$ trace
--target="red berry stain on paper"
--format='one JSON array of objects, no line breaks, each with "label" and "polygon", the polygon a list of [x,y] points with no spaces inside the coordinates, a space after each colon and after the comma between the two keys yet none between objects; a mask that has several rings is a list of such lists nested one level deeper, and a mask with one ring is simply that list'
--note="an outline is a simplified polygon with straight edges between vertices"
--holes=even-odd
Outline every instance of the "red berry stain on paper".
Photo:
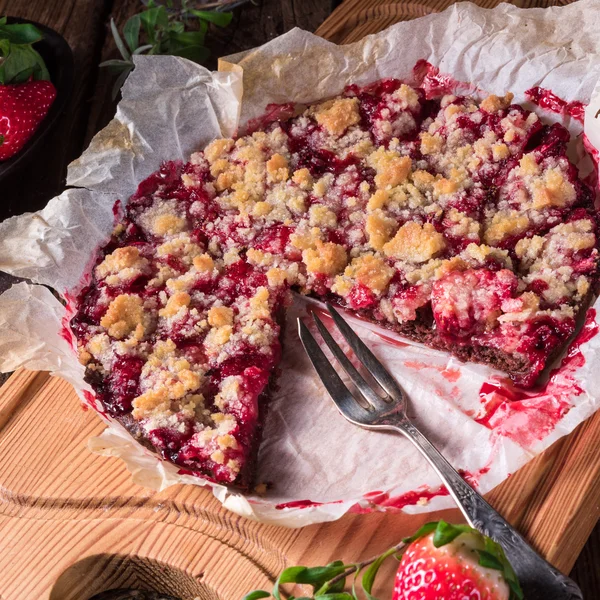
[{"label": "red berry stain on paper", "polygon": [[296,501],[292,501],[284,503],[278,504],[274,507],[278,510],[281,510],[291,508],[307,508],[311,507],[322,506],[323,503],[311,501],[312,500],[298,500]]},{"label": "red berry stain on paper", "polygon": [[443,485],[433,490],[426,486],[422,486],[416,490],[407,492],[396,496],[390,496],[390,493],[379,491],[371,492],[364,495],[365,500],[369,501],[370,507],[360,507],[357,505],[352,508],[350,512],[367,513],[372,511],[371,507],[400,510],[408,506],[425,505],[433,498],[443,496],[449,496],[448,490]]},{"label": "red berry stain on paper", "polygon": [[388,344],[393,346],[400,347],[404,347],[408,345],[408,343],[403,342],[397,338],[389,336],[377,331],[373,332],[381,339]]},{"label": "red berry stain on paper", "polygon": [[455,383],[461,376],[460,370],[455,368],[447,368],[442,366],[430,364],[421,361],[411,360],[404,361],[405,366],[419,371],[428,368],[436,370],[450,383]]},{"label": "red berry stain on paper", "polygon": [[594,189],[598,189],[598,166],[600,163],[600,153],[593,145],[589,139],[584,133],[582,137],[584,149],[590,155],[592,159],[593,167],[592,171],[584,178],[584,182],[588,185]]},{"label": "red berry stain on paper", "polygon": [[61,324],[61,328],[59,332],[60,337],[61,337],[70,344],[73,349],[77,349],[77,345],[75,337],[71,330],[69,323],[73,315],[76,311],[76,298],[66,291],[63,296],[65,303],[65,314],[62,319]]},{"label": "red berry stain on paper", "polygon": [[504,379],[495,379],[484,383],[481,388],[479,394],[484,407],[484,412],[475,421],[512,440],[523,447],[529,447],[546,436],[568,412],[572,406],[572,397],[582,395],[584,391],[575,377],[576,372],[586,363],[580,347],[597,335],[599,328],[595,320],[597,310],[590,308],[587,313],[584,325],[569,347],[559,367],[552,371],[546,384],[540,390],[524,390],[509,383]]},{"label": "red berry stain on paper", "polygon": [[558,96],[551,91],[547,89],[539,87],[534,87],[525,92],[526,97],[532,102],[543,109],[560,115],[569,116],[582,123],[584,122],[584,114],[586,105],[579,101],[574,101],[568,102]]},{"label": "red berry stain on paper", "polygon": [[[349,512],[364,514],[372,512],[374,509],[399,510],[409,506],[427,505],[433,498],[449,496],[449,492],[445,486],[440,486],[436,488],[432,489],[427,486],[421,486],[415,490],[403,493],[397,496],[391,496],[388,492],[380,491],[374,491],[364,494],[364,499],[368,502],[368,506],[354,505]],[[459,469],[458,472],[468,484],[475,488],[479,487],[479,481],[481,477],[489,472],[491,467],[488,464],[476,472],[472,472]]]}]

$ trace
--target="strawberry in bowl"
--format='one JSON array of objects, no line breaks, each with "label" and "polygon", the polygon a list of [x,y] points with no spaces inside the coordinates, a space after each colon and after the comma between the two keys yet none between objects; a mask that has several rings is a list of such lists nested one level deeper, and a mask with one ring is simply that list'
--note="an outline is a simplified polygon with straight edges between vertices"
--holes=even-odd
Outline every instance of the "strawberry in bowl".
[{"label": "strawberry in bowl", "polygon": [[35,133],[46,116],[56,97],[56,88],[50,80],[50,76],[43,59],[33,46],[42,39],[42,34],[37,27],[29,23],[8,23],[5,17],[0,20],[0,161],[4,161],[18,154]]}]

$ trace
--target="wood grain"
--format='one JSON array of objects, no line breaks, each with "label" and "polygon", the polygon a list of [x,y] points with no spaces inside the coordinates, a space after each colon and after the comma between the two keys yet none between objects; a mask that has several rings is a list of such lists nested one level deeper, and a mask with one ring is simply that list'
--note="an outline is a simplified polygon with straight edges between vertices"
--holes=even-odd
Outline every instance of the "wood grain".
[{"label": "wood grain", "polygon": [[[4,425],[0,431],[0,536],[10,544],[0,556],[0,581],[7,598],[79,599],[90,593],[145,581],[148,587],[184,598],[236,598],[251,588],[267,585],[286,564],[320,564],[336,558],[352,561],[376,554],[436,515],[348,515],[337,522],[294,530],[262,525],[225,511],[207,490],[193,486],[175,486],[159,493],[134,485],[122,462],[93,455],[86,450],[86,441],[104,427],[92,412],[82,410],[70,384],[58,379],[19,371],[4,385],[0,407]],[[590,452],[590,442],[600,440],[600,414],[580,426],[572,437],[563,439],[492,492],[487,498],[555,564],[567,572],[589,533],[590,508],[598,497],[599,459]],[[43,568],[23,578],[23,559],[33,552],[44,553]],[[383,572],[381,594],[389,593],[393,563]],[[443,518],[459,520],[458,511],[444,511]],[[200,573],[203,587],[196,585]]]},{"label": "wood grain", "polygon": [[[226,512],[207,490],[191,486],[175,486],[158,494],[135,485],[121,462],[89,454],[86,441],[104,428],[93,414],[80,409],[78,399],[68,384],[42,373],[15,372],[0,396],[0,600],[85,600],[103,590],[125,587],[158,590],[184,599],[240,599],[247,590],[267,586],[287,564],[322,564],[334,558],[356,561],[377,554],[430,518],[460,519],[458,511],[411,517],[401,514],[348,515],[336,522],[293,530],[262,525]],[[600,501],[600,414],[596,414],[489,494],[488,499],[558,567],[568,573],[598,517]],[[60,151],[63,159],[109,119],[115,106],[108,100],[110,83],[106,75],[84,69],[115,52],[107,32],[108,2],[23,0],[10,3],[9,14],[35,18],[67,33],[75,49],[81,77],[68,126],[74,137]],[[262,43],[296,24],[310,29],[315,15],[325,15],[327,10],[320,1],[266,0],[260,6],[244,7],[245,17],[234,23],[233,36],[215,34],[216,54],[226,54]],[[318,33],[339,43],[353,41],[393,23],[444,8],[450,1],[396,2],[373,0],[348,0],[318,29]],[[120,24],[137,6],[137,0],[115,1],[112,14]],[[393,567],[391,562],[384,570],[376,594],[388,598]],[[591,568],[598,568],[597,545],[584,555]],[[2,10],[8,2],[0,0]]]}]

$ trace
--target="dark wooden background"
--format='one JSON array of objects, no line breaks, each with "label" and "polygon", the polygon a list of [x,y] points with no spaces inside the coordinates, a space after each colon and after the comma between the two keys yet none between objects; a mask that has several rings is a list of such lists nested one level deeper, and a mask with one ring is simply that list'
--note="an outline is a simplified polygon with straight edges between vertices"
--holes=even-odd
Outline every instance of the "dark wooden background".
[{"label": "dark wooden background", "polygon": [[[74,52],[75,64],[75,82],[71,99],[55,130],[30,163],[3,182],[0,194],[0,218],[42,208],[49,199],[63,190],[67,165],[81,153],[95,133],[109,122],[115,112],[115,103],[111,98],[112,77],[97,65],[103,60],[118,56],[109,28],[111,16],[120,28],[128,17],[143,8],[139,0],[0,0],[0,15],[18,16],[34,20],[53,28],[66,38]],[[259,45],[297,26],[312,32],[323,22],[339,2],[328,0],[255,0],[256,5],[251,3],[237,9],[232,24],[224,30],[211,29],[208,43],[213,53],[208,66],[214,67],[219,56],[233,53]],[[580,584],[586,599],[593,600],[600,598],[600,526],[597,526],[570,575]],[[10,278],[0,273],[0,292],[10,284]]]}]

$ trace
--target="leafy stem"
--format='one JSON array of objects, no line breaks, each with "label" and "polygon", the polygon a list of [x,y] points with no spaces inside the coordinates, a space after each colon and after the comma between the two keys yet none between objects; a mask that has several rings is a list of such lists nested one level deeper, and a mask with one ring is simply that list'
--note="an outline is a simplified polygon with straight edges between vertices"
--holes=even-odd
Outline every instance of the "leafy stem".
[{"label": "leafy stem", "polygon": [[[214,10],[200,10],[193,7],[188,0],[180,0],[176,9],[173,0],[168,0],[164,3],[159,3],[154,0],[145,1],[146,9],[128,19],[123,28],[121,34],[112,18],[110,25],[113,38],[122,58],[104,61],[100,66],[105,67],[118,76],[113,87],[113,100],[117,95],[122,85],[134,66],[133,55],[173,55],[182,57],[202,64],[210,54],[204,43],[210,24],[220,27],[226,27],[231,21],[233,13]],[[233,2],[227,1],[219,6],[233,6]]]},{"label": "leafy stem", "polygon": [[384,559],[393,554],[396,554],[403,551],[407,544],[403,541],[389,549],[385,553],[370,558],[364,561],[359,562],[351,566],[343,573],[333,578],[329,583],[330,587],[335,584],[346,579],[350,575],[353,573],[359,573],[362,569],[379,561],[383,562]]},{"label": "leafy stem", "polygon": [[[356,582],[360,574],[364,571],[361,582],[362,589],[368,600],[376,600],[371,594],[376,575],[384,561],[392,555],[399,559],[398,555],[406,548],[407,543],[403,541],[383,553],[353,564],[345,564],[341,561],[336,561],[323,567],[305,567],[301,566],[285,569],[278,578],[271,593],[263,590],[256,590],[246,595],[243,600],[257,600],[272,597],[276,600],[281,600],[280,586],[287,583],[304,584],[312,585],[313,593],[310,598],[322,600],[358,600],[356,592]],[[344,592],[346,581],[351,574],[355,575],[352,587],[352,593]],[[307,598],[296,598],[289,596],[290,600],[310,600]]]}]

